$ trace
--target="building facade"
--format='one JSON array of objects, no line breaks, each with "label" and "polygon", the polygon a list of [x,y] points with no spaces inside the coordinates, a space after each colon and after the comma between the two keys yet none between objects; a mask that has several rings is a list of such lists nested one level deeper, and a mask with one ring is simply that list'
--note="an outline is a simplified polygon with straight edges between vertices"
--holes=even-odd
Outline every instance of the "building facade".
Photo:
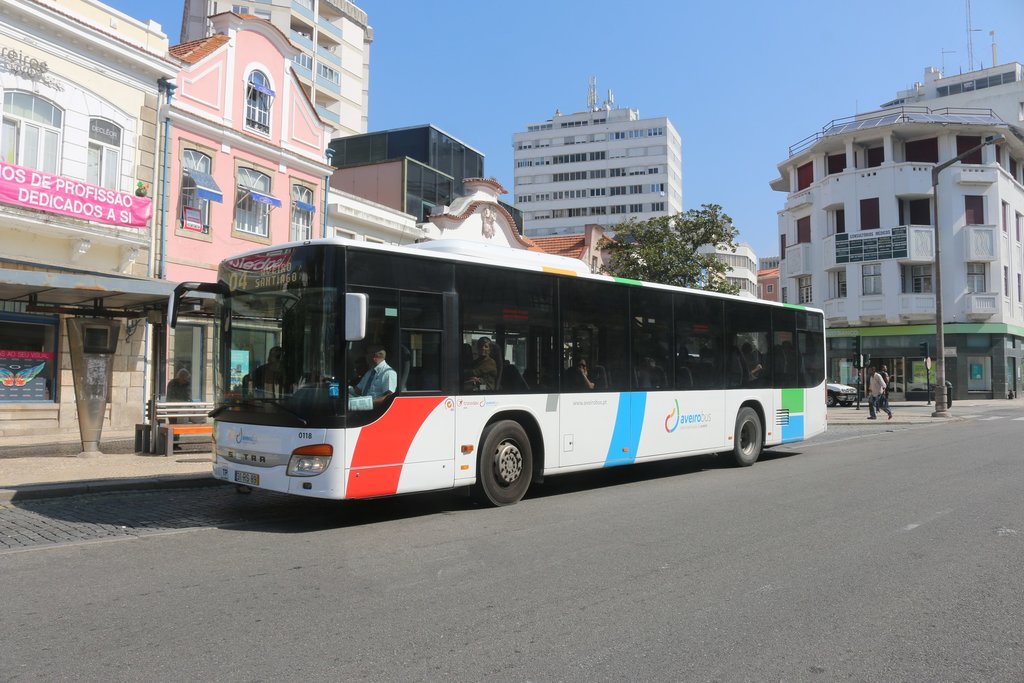
[{"label": "building facade", "polygon": [[125,431],[141,420],[147,376],[147,311],[164,307],[169,289],[151,280],[154,231],[152,191],[157,175],[157,114],[165,84],[176,74],[173,63],[166,58],[167,40],[156,24],[140,22],[97,3],[69,0],[57,6],[25,0],[6,0],[0,18],[0,96],[4,102],[0,141],[0,333],[0,436],[9,440],[23,434],[51,433],[55,441],[80,435],[83,390],[99,401],[94,427]]},{"label": "building facade", "polygon": [[[1019,395],[1024,357],[1024,265],[1022,261],[1024,213],[1024,66],[1011,64],[947,78],[936,77],[900,97],[881,110],[831,122],[820,131],[793,146],[771,187],[786,194],[785,207],[779,214],[782,301],[824,308],[828,328],[829,377],[849,383],[857,377],[852,357],[856,344],[873,365],[887,364],[894,378],[894,398],[925,399],[930,376],[924,357],[944,358],[947,379],[953,383],[955,398],[1000,398]],[[935,282],[936,233],[940,242],[945,349],[935,349]],[[935,188],[932,184],[933,169],[964,154],[964,159],[939,172]],[[1004,136],[1004,144],[986,144],[994,136]]]},{"label": "building facade", "polygon": [[256,2],[239,2],[224,0],[185,0],[181,37],[183,43],[208,37],[218,32],[208,17],[227,12],[254,16],[268,21],[279,29],[297,49],[292,58],[294,71],[320,116],[332,126],[334,136],[366,133],[368,117],[369,67],[370,46],[373,40],[373,29],[369,26],[367,14],[354,3],[347,0],[260,0]]},{"label": "building facade", "polygon": [[777,266],[772,268],[763,268],[759,270],[757,275],[758,285],[758,298],[769,301],[780,301],[780,272]]},{"label": "building facade", "polygon": [[[325,233],[324,213],[326,180],[331,171],[324,154],[331,126],[320,117],[291,67],[296,49],[276,27],[262,19],[229,13],[212,16],[213,36],[170,47],[170,54],[180,61],[177,86],[165,114],[168,125],[166,204],[158,218],[166,236],[157,247],[158,275],[172,281],[216,282],[219,261],[236,254],[270,245],[322,237]],[[212,400],[212,379],[207,371],[212,350],[212,329],[205,319],[184,319],[175,329],[169,355],[168,377],[183,369],[190,372],[192,400]],[[261,363],[272,344],[254,333],[251,352]]]},{"label": "building facade", "polygon": [[758,261],[755,253],[750,245],[742,243],[737,245],[735,252],[729,249],[708,245],[701,247],[698,251],[705,254],[713,254],[729,268],[725,277],[728,283],[737,287],[738,295],[747,298],[758,298]]},{"label": "building facade", "polygon": [[646,219],[682,211],[681,139],[668,117],[641,119],[638,110],[614,108],[607,104],[603,107],[565,115],[558,112],[549,120],[531,124],[513,136],[515,203],[523,213],[525,234],[529,237],[581,233],[585,224],[597,224],[607,228],[630,218]]}]

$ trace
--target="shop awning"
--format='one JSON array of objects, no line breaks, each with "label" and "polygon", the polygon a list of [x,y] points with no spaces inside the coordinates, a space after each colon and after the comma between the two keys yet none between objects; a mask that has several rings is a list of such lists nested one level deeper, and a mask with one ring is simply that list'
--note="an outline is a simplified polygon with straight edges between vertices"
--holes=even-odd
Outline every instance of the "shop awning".
[{"label": "shop awning", "polygon": [[250,196],[254,201],[271,205],[275,208],[281,208],[282,202],[272,196],[258,192],[254,190],[249,190]]},{"label": "shop awning", "polygon": [[196,184],[196,194],[202,198],[219,203],[223,203],[223,193],[213,178],[209,174],[199,171],[189,169],[185,171]]},{"label": "shop awning", "polygon": [[165,310],[168,299],[173,292],[176,283],[170,281],[124,277],[83,272],[63,271],[25,270],[0,268],[0,300],[6,301],[23,302],[42,311],[52,309],[56,312],[76,312],[84,314],[103,312],[115,314],[129,312],[139,313],[146,309],[156,309]]},{"label": "shop awning", "polygon": [[294,202],[295,207],[303,211],[311,213],[315,213],[316,209],[314,204],[296,200]]}]

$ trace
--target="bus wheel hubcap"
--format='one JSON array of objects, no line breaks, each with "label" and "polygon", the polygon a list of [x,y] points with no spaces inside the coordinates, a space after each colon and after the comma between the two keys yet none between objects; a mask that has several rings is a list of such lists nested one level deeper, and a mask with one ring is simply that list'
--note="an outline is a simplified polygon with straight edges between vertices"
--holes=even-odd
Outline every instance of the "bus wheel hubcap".
[{"label": "bus wheel hubcap", "polygon": [[505,442],[500,444],[496,452],[496,466],[498,475],[501,481],[505,484],[510,484],[514,482],[518,479],[522,472],[523,467],[522,456],[519,449],[514,443]]},{"label": "bus wheel hubcap", "polygon": [[744,454],[748,455],[752,453],[754,446],[754,429],[752,424],[746,422],[741,429],[740,440],[740,447]]}]

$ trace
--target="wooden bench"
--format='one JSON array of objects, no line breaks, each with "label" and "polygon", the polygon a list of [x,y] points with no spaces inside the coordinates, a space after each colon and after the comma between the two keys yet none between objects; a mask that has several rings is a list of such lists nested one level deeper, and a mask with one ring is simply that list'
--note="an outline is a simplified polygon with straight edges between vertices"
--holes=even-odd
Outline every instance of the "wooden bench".
[{"label": "wooden bench", "polygon": [[178,402],[156,401],[151,422],[152,427],[151,446],[154,453],[166,455],[172,455],[174,451],[174,444],[182,445],[191,444],[212,444],[213,425],[206,422],[209,413],[213,408],[213,402]]}]

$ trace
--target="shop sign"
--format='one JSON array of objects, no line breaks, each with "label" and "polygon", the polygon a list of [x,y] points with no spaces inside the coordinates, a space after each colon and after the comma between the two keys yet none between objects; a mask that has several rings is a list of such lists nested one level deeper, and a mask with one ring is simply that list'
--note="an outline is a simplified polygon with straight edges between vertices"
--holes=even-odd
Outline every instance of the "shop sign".
[{"label": "shop sign", "polygon": [[147,198],[94,185],[77,180],[7,163],[0,161],[0,203],[49,212],[86,220],[124,227],[146,227],[152,214],[152,201]]},{"label": "shop sign", "polygon": [[47,62],[29,56],[17,49],[3,46],[0,50],[0,70],[43,84],[59,92],[64,90],[63,85],[56,79],[49,75],[49,70]]},{"label": "shop sign", "polygon": [[203,232],[202,214],[199,208],[185,206],[187,207],[183,207],[183,228],[189,230],[199,232]]}]

